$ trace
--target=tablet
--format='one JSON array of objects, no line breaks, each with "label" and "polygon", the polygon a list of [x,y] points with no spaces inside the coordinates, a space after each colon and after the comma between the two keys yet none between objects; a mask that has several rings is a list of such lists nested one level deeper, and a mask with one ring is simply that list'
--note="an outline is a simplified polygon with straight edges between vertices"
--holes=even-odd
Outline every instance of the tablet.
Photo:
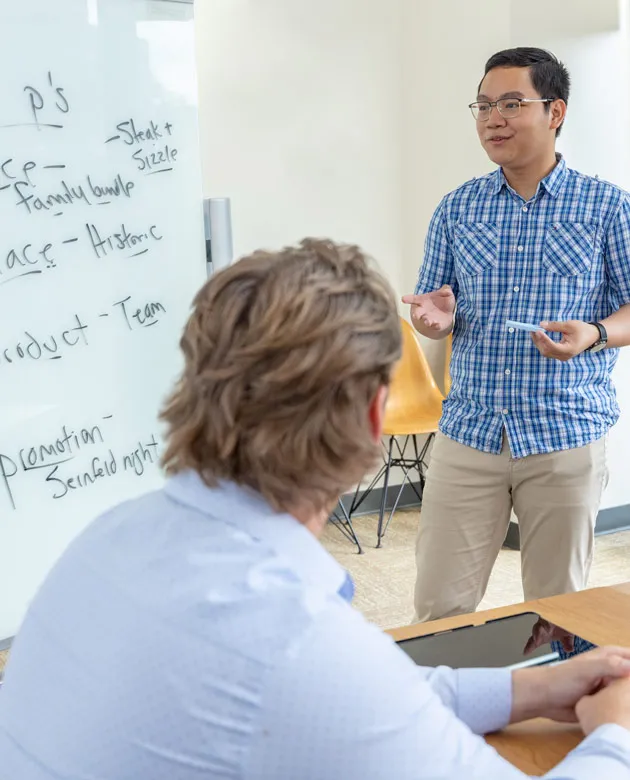
[{"label": "tablet", "polygon": [[[418,664],[424,666],[448,666],[453,668],[476,667],[507,667],[512,669],[560,662],[574,655],[592,649],[594,645],[557,626],[551,626],[533,611],[493,620],[476,626],[471,625],[400,641],[396,644]],[[525,649],[534,632],[541,635],[541,644],[526,654]]]}]

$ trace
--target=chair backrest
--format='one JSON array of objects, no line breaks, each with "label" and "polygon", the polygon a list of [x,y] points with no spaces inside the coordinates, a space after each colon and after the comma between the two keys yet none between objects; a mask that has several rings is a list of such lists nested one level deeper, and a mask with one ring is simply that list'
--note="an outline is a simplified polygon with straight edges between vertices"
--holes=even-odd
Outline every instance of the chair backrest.
[{"label": "chair backrest", "polygon": [[445,353],[444,376],[444,392],[445,396],[449,394],[451,386],[451,378],[450,367],[452,352],[452,334],[449,334],[446,341]]},{"label": "chair backrest", "polygon": [[415,331],[405,319],[400,318],[403,342],[401,359],[395,367],[390,387],[386,410],[385,429],[391,428],[395,421],[399,421],[413,415],[420,409],[426,412],[436,411],[439,417],[443,396],[436,383]]}]

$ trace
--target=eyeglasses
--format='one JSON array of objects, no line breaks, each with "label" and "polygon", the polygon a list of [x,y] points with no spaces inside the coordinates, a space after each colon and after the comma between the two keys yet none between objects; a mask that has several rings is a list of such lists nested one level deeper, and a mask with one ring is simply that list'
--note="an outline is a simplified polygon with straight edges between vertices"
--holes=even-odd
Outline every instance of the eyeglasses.
[{"label": "eyeglasses", "polygon": [[487,101],[479,101],[471,103],[469,107],[474,118],[478,121],[488,121],[494,106],[496,106],[498,111],[503,118],[514,118],[520,116],[522,104],[537,103],[547,103],[554,102],[555,98],[540,98],[536,99],[524,98],[504,98],[493,102]]}]

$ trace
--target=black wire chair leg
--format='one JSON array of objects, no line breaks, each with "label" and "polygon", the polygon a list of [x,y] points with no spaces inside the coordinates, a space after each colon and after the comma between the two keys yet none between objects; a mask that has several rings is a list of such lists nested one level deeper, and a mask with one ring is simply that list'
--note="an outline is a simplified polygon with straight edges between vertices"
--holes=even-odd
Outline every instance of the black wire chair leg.
[{"label": "black wire chair leg", "polygon": [[361,484],[357,485],[350,509],[349,514],[350,518],[356,512],[384,474],[386,466],[383,465],[370,483],[368,487],[364,490],[359,499],[359,493],[361,489]]},{"label": "black wire chair leg", "polygon": [[384,538],[390,523],[397,508],[405,486],[407,480],[405,477],[399,489],[391,510],[389,513],[387,521],[384,526],[383,531],[382,529],[381,539]]},{"label": "black wire chair leg", "polygon": [[363,550],[352,523],[351,518],[340,499],[338,506],[343,515],[343,518],[339,518],[337,512],[333,513],[336,519],[334,523],[345,537],[355,544],[357,548],[358,554],[363,554]]},{"label": "black wire chair leg", "polygon": [[385,465],[385,469],[383,490],[379,515],[377,534],[377,548],[381,547],[381,543],[383,532],[383,525],[389,481],[390,472],[392,460],[392,452],[394,437],[391,435],[389,443],[387,461]]},{"label": "black wire chair leg", "polygon": [[[390,467],[396,466],[402,470],[403,474],[402,482],[392,508],[380,534],[380,541],[384,537],[402,496],[405,485],[409,484],[421,505],[422,503],[426,478],[423,469],[426,469],[425,459],[435,434],[430,433],[421,449],[418,446],[417,435],[407,436],[402,447],[395,441],[399,456],[391,459]],[[410,437],[413,441],[414,457],[406,457],[405,453]],[[410,472],[415,469],[418,473],[420,491],[411,478]]]},{"label": "black wire chair leg", "polygon": [[402,460],[393,459],[392,466],[396,466],[402,470],[403,476],[402,482],[399,489],[381,536],[384,537],[393,516],[397,508],[405,487],[408,483],[421,503],[422,500],[422,489],[419,493],[415,485],[411,479],[410,474],[411,470],[415,467],[415,460],[408,459]]},{"label": "black wire chair leg", "polygon": [[421,451],[419,451],[416,438],[414,434],[414,446],[417,464],[417,468],[423,488],[426,480],[426,476],[425,474],[427,466],[425,459],[432,443],[435,437],[435,433],[430,433],[427,437]]}]

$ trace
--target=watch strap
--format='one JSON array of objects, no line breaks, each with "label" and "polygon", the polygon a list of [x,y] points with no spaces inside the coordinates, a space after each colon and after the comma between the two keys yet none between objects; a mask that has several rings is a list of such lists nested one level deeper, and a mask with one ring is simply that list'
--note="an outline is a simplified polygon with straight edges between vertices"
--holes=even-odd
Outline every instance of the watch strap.
[{"label": "watch strap", "polygon": [[595,326],[598,330],[599,334],[599,338],[586,350],[589,351],[598,346],[602,344],[606,344],[608,340],[608,335],[606,329],[602,323],[598,322],[589,322],[588,324]]}]

